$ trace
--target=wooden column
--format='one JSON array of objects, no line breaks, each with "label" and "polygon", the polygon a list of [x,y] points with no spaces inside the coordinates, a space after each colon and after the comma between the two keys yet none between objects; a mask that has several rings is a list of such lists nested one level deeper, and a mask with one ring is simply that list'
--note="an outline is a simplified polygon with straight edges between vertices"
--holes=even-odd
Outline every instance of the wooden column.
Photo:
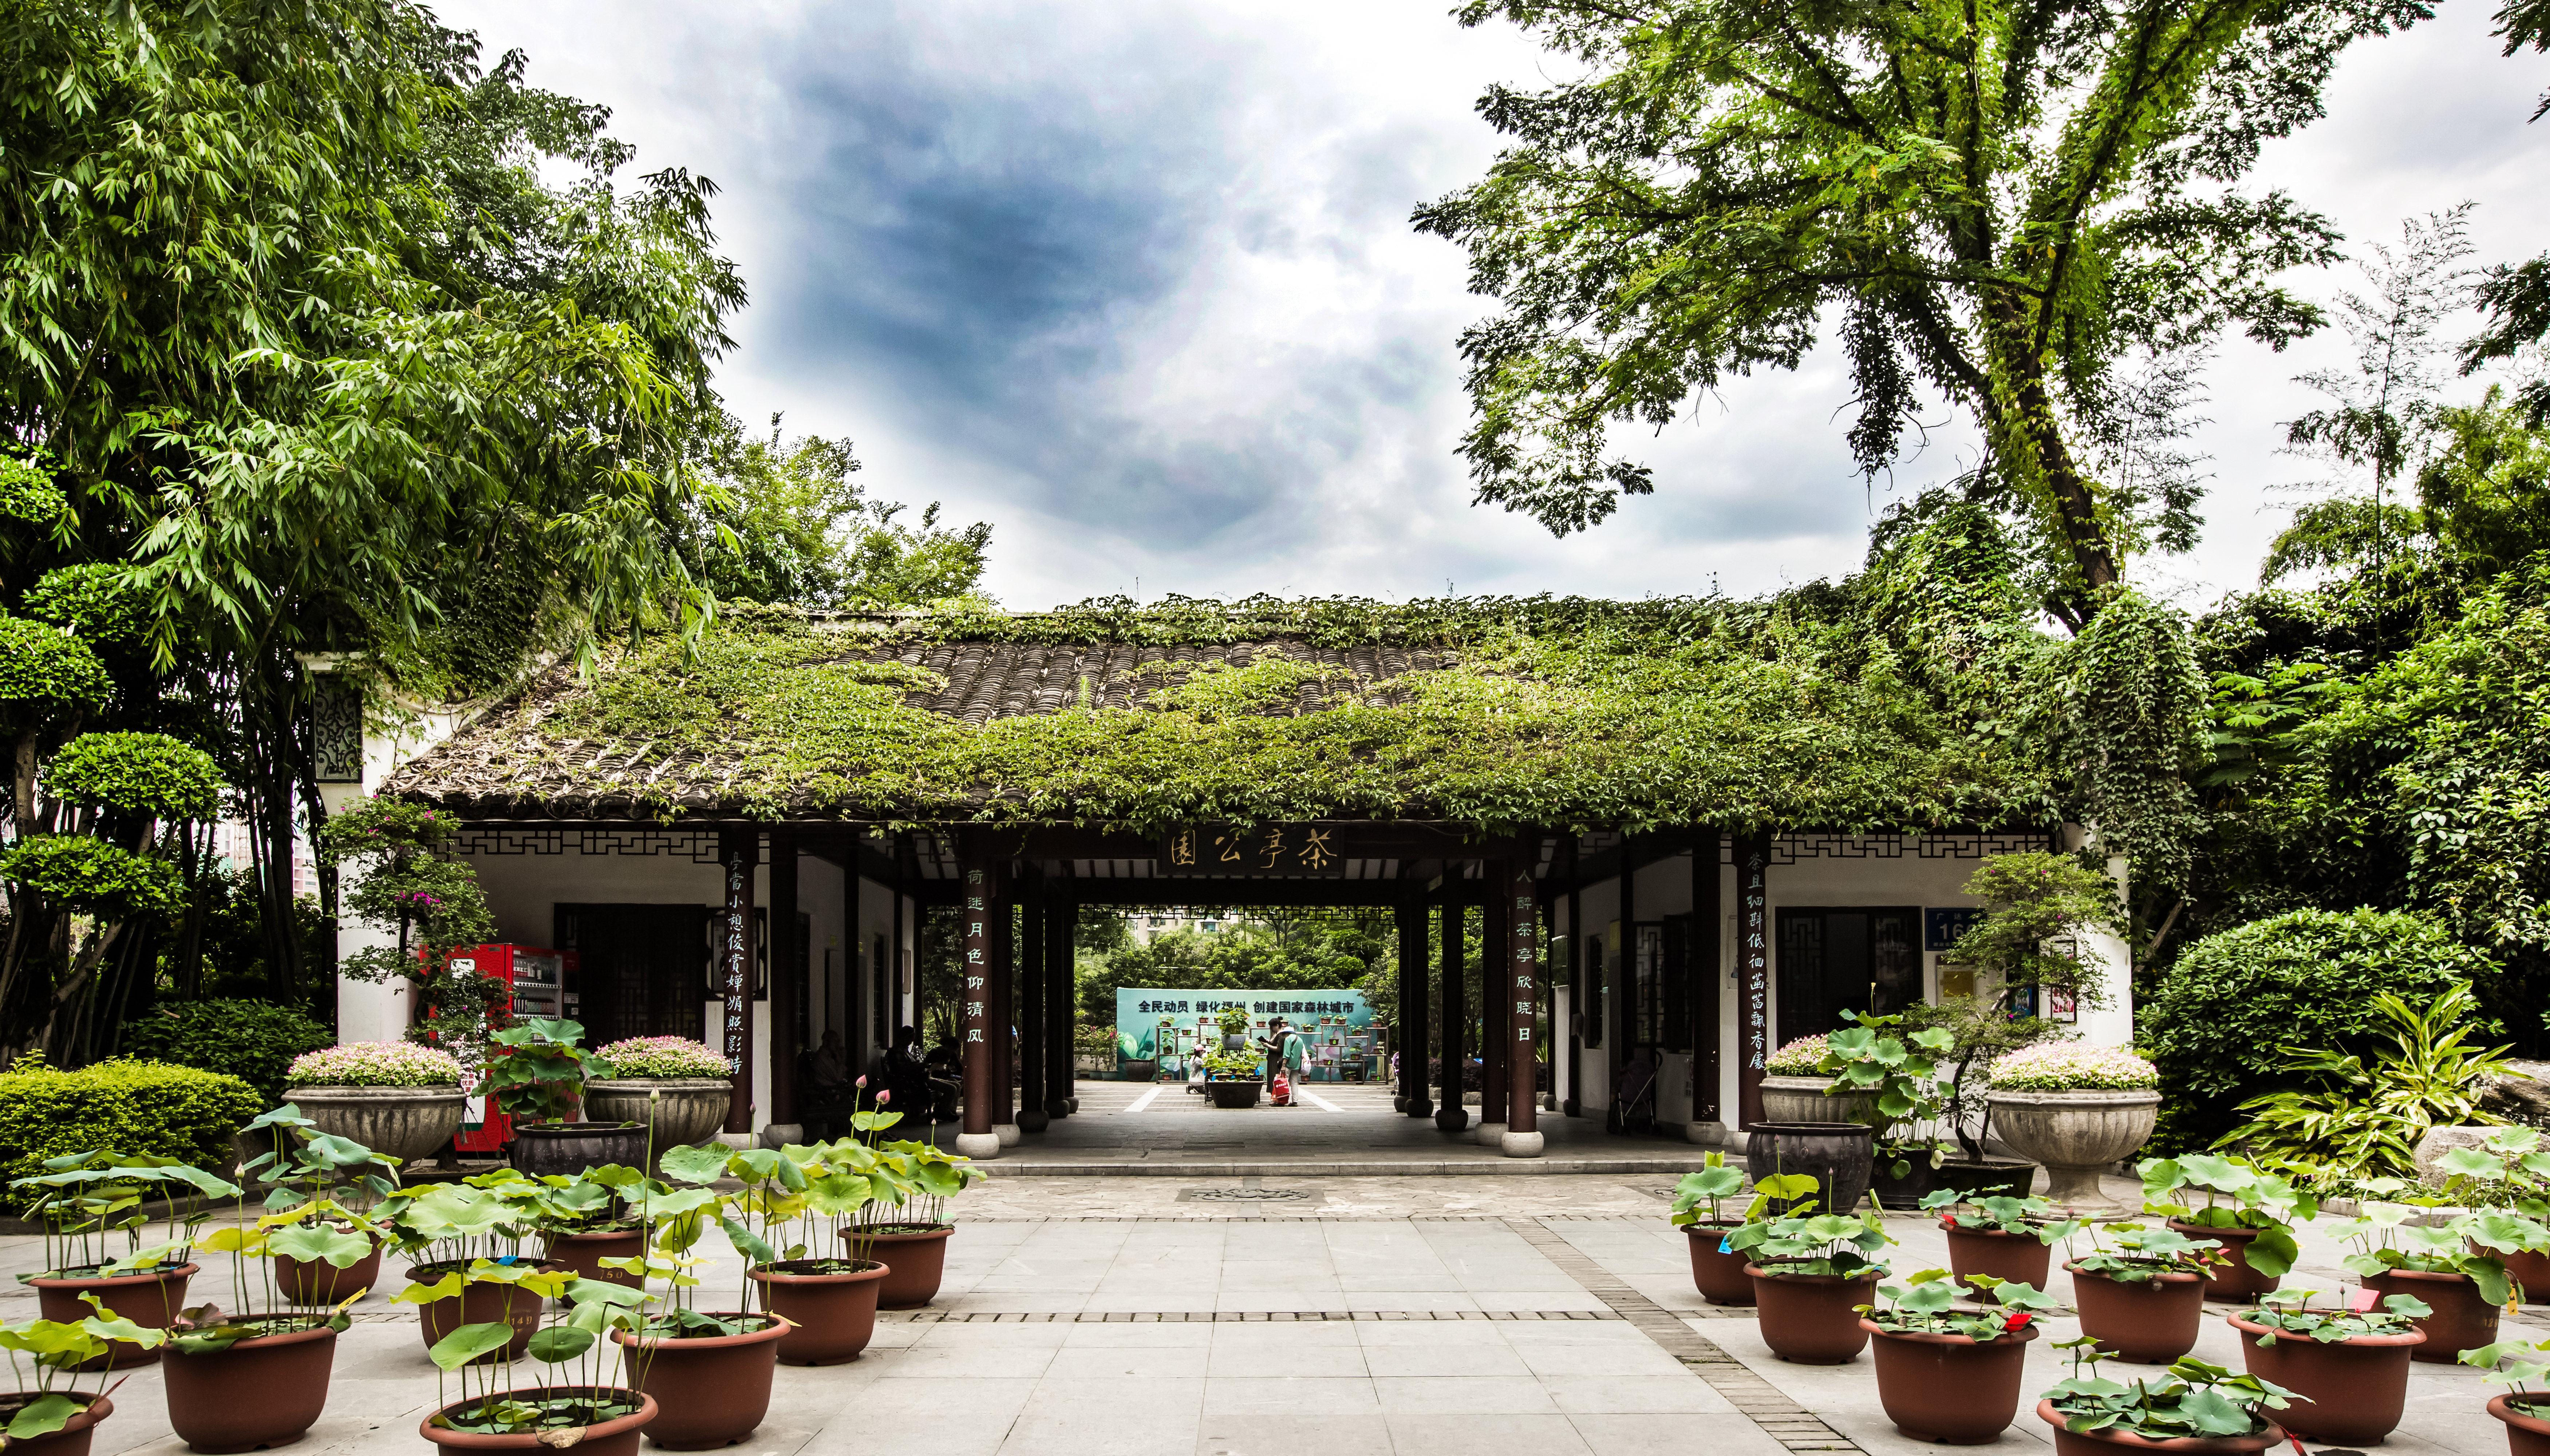
[{"label": "wooden column", "polygon": [[721,948],[721,993],[723,1000],[723,1048],[734,1083],[725,1132],[745,1135],[752,1133],[752,1002],[754,874],[758,859],[758,830],[727,830],[722,837],[721,855],[725,886],[725,918]]},{"label": "wooden column", "polygon": [[1492,1127],[1500,1133],[1507,1120],[1511,1058],[1512,986],[1504,972],[1505,948],[1511,937],[1512,915],[1505,891],[1509,873],[1507,860],[1502,858],[1483,861],[1481,882],[1487,891],[1483,906],[1481,954],[1482,970],[1481,1029],[1482,1093],[1480,1120],[1483,1132]]},{"label": "wooden column", "polygon": [[1458,866],[1447,862],[1440,910],[1440,959],[1438,970],[1440,1067],[1438,1079],[1440,1106],[1433,1116],[1439,1129],[1457,1132],[1470,1124],[1463,1099],[1463,1059],[1465,1005],[1462,973],[1465,907],[1460,903]]},{"label": "wooden column", "polygon": [[991,968],[997,943],[992,931],[999,900],[999,862],[969,843],[964,856],[962,1000],[959,1007],[963,1059],[963,1110],[956,1150],[961,1155],[977,1159],[997,1157],[1001,1146],[994,1129],[994,1048],[992,1042]]},{"label": "wooden column", "polygon": [[1761,1084],[1770,1047],[1768,1009],[1770,982],[1769,918],[1767,880],[1771,835],[1758,830],[1738,835],[1733,843],[1737,883],[1737,998],[1738,1018],[1737,1112],[1739,1127],[1748,1128],[1762,1118]]},{"label": "wooden column", "polygon": [[[1588,933],[1583,920],[1581,890],[1578,883],[1580,836],[1571,831],[1564,841],[1564,859],[1568,876],[1568,964],[1570,978],[1572,1015],[1581,1019],[1588,1008],[1585,944]],[[1565,1029],[1567,1043],[1569,1099],[1562,1105],[1562,1115],[1571,1117],[1583,1116],[1582,1088],[1584,1040],[1573,1025]],[[1601,974],[1598,956],[1591,974]]]},{"label": "wooden column", "polygon": [[[844,993],[848,1000],[845,1038],[853,1076],[870,1071],[876,1053],[891,1044],[891,1027],[877,1027],[879,1001],[876,978],[884,973],[881,966],[873,965],[872,941],[862,921],[860,864],[855,838],[844,850],[842,865],[840,919],[843,927]],[[881,1090],[881,1083],[872,1077],[867,1093]]]},{"label": "wooden column", "polygon": [[1020,1043],[1020,1110],[1017,1121],[1023,1133],[1041,1133],[1048,1123],[1045,1056],[1051,1044],[1046,1020],[1045,907],[1041,876],[1029,876],[1022,899],[1021,937],[1018,981]]},{"label": "wooden column", "polygon": [[1624,831],[1619,842],[1620,867],[1618,898],[1620,931],[1618,957],[1619,984],[1616,995],[1608,988],[1604,999],[1609,1024],[1603,1030],[1610,1095],[1606,1119],[1607,1130],[1616,1133],[1625,1132],[1627,1108],[1622,1100],[1625,1057],[1637,1031],[1640,1008],[1636,971],[1635,836]]},{"label": "wooden column", "polygon": [[1414,1117],[1429,1116],[1433,1111],[1427,1076],[1428,1046],[1425,968],[1427,959],[1425,909],[1422,901],[1403,899],[1395,908],[1398,947],[1399,1017],[1396,1030],[1399,1070],[1400,1109],[1404,1115]]},{"label": "wooden column", "polygon": [[991,1097],[995,1131],[1007,1146],[1015,1143],[1019,1134],[1016,1114],[1017,1032],[1016,978],[1017,958],[1017,891],[1005,864],[1001,889],[991,905],[990,1008],[994,1078]]},{"label": "wooden column", "polygon": [[1543,1139],[1537,1128],[1537,1060],[1534,1019],[1544,1008],[1543,979],[1536,950],[1537,899],[1529,859],[1519,858],[1507,866],[1503,885],[1491,884],[1491,896],[1501,896],[1508,913],[1508,938],[1490,945],[1501,949],[1500,980],[1507,986],[1510,1008],[1507,1031],[1510,1078],[1507,1130],[1500,1143],[1507,1156],[1539,1156]]},{"label": "wooden column", "polygon": [[1718,862],[1722,831],[1707,826],[1693,835],[1692,883],[1693,928],[1688,945],[1694,1066],[1694,1121],[1723,1121],[1719,1105],[1723,1095],[1721,1053],[1723,902]]},{"label": "wooden column", "polygon": [[1076,906],[1047,886],[1045,948],[1046,964],[1038,970],[1045,978],[1048,1033],[1046,1113],[1052,1117],[1064,1117],[1076,1111],[1074,1060],[1076,1047],[1073,1035],[1077,1020],[1074,945],[1078,911]]},{"label": "wooden column", "polygon": [[[797,934],[799,847],[795,832],[776,828],[770,832],[768,941],[769,1053],[771,1089],[771,1123],[796,1125],[798,1119],[798,1068],[804,1048],[804,954]],[[803,1141],[802,1127],[792,1140]]]}]

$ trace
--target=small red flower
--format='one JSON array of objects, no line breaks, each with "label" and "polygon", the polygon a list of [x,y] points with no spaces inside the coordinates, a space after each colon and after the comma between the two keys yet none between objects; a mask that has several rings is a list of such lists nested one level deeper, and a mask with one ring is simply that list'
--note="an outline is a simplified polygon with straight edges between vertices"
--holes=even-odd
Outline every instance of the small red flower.
[{"label": "small red flower", "polygon": [[2030,1316],[2027,1311],[2019,1310],[2012,1312],[2005,1322],[2004,1327],[2005,1331],[2015,1331],[2025,1327],[2030,1323]]},{"label": "small red flower", "polygon": [[1946,1228],[1954,1228],[1958,1226],[1956,1215],[1948,1214],[1942,1217],[1942,1226]]}]

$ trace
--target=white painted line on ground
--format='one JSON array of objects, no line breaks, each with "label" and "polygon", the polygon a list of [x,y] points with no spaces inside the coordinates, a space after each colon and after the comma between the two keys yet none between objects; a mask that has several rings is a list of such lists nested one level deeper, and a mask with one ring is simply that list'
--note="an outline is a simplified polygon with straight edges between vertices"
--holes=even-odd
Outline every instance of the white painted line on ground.
[{"label": "white painted line on ground", "polygon": [[1305,1088],[1297,1090],[1297,1095],[1323,1110],[1332,1113],[1342,1112],[1338,1107]]},{"label": "white painted line on ground", "polygon": [[1155,1084],[1124,1111],[1129,1113],[1139,1113],[1145,1111],[1169,1084]]}]

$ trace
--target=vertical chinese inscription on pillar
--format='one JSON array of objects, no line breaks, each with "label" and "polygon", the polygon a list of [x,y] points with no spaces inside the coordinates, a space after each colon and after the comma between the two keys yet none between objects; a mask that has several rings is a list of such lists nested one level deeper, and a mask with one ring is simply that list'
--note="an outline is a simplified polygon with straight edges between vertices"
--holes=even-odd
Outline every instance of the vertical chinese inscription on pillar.
[{"label": "vertical chinese inscription on pillar", "polygon": [[965,909],[966,925],[962,1017],[965,1043],[986,1043],[989,1024],[987,982],[990,939],[988,932],[987,888],[985,872],[979,868],[967,870]]},{"label": "vertical chinese inscription on pillar", "polygon": [[730,851],[726,864],[728,909],[724,919],[722,952],[723,1042],[731,1077],[743,1078],[747,1052],[746,999],[750,985],[749,905],[753,867],[751,855]]},{"label": "vertical chinese inscription on pillar", "polygon": [[1528,868],[1517,868],[1512,881],[1511,951],[1513,982],[1512,1000],[1514,1038],[1518,1043],[1529,1043],[1533,1036],[1534,1014],[1537,1008],[1535,942],[1537,908],[1532,877]]},{"label": "vertical chinese inscription on pillar", "polygon": [[1751,1072],[1763,1072],[1767,1062],[1769,1031],[1767,1023],[1768,980],[1767,867],[1769,848],[1766,836],[1749,835],[1744,839],[1740,864],[1740,943],[1741,973],[1744,979],[1744,1064]]}]

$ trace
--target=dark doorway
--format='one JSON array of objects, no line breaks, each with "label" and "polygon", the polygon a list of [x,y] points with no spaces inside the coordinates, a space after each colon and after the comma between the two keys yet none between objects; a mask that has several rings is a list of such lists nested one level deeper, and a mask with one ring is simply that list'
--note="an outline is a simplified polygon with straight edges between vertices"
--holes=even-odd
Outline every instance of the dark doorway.
[{"label": "dark doorway", "polygon": [[1909,908],[1783,908],[1778,914],[1777,1026],[1779,1042],[1843,1028],[1842,1013],[1896,1014],[1920,1000],[1923,991],[1918,909]]},{"label": "dark doorway", "polygon": [[576,985],[588,1047],[634,1036],[672,1035],[701,1039],[705,1028],[705,1003],[713,996],[709,981],[711,909],[694,905],[558,904],[555,908],[556,947],[577,953]]}]

